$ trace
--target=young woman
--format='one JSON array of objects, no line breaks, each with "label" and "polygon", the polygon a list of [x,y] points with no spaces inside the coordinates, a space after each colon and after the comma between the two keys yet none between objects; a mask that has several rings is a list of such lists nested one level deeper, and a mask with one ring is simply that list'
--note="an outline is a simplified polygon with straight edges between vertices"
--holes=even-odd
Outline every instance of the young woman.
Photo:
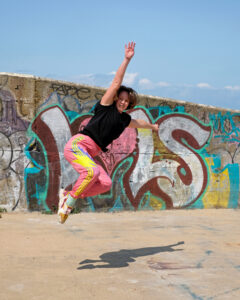
[{"label": "young woman", "polygon": [[134,55],[135,43],[132,42],[125,46],[125,56],[123,61],[116,73],[113,82],[104,95],[99,103],[97,103],[93,117],[84,129],[78,134],[72,137],[65,146],[64,155],[67,160],[80,175],[70,192],[63,191],[60,197],[58,214],[60,223],[64,223],[74,206],[76,199],[100,194],[110,190],[112,183],[111,179],[102,167],[94,161],[94,157],[98,155],[100,151],[107,151],[106,147],[119,137],[126,127],[137,128],[145,128],[157,131],[158,125],[149,123],[143,120],[131,119],[131,116],[124,111],[131,108],[136,105],[137,99],[136,92],[132,89],[121,85],[126,70],[129,63]]}]

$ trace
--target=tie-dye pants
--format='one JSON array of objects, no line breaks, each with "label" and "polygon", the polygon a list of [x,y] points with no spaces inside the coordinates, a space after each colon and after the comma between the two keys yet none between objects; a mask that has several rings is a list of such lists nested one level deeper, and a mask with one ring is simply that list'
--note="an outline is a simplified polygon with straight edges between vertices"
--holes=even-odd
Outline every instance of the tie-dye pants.
[{"label": "tie-dye pants", "polygon": [[93,160],[94,157],[99,154],[101,150],[99,146],[89,137],[85,135],[81,134],[75,135],[69,140],[64,149],[64,155],[66,159],[80,175],[70,192],[71,197],[75,199],[79,198],[83,198],[103,193],[110,190],[112,183],[111,179],[102,167]]}]

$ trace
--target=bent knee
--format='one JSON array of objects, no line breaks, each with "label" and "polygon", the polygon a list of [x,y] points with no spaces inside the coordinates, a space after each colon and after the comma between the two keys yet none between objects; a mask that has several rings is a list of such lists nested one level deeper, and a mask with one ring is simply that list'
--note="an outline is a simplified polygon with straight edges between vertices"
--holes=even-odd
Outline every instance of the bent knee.
[{"label": "bent knee", "polygon": [[107,184],[108,189],[111,189],[112,187],[112,182],[111,178],[109,178],[109,182]]},{"label": "bent knee", "polygon": [[105,179],[104,186],[105,190],[108,191],[112,188],[112,181],[110,177],[106,180]]},{"label": "bent knee", "polygon": [[97,180],[98,176],[99,178],[100,172],[99,168],[86,168],[88,180],[91,181],[93,181]]}]

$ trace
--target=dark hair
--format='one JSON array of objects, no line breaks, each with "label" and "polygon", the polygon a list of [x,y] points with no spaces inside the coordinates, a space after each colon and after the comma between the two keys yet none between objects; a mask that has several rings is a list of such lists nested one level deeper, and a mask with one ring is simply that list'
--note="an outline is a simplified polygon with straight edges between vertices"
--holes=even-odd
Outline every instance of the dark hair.
[{"label": "dark hair", "polygon": [[137,92],[134,90],[132,88],[121,85],[117,92],[117,97],[119,97],[120,93],[124,91],[128,93],[129,97],[129,104],[127,108],[127,109],[131,109],[134,108],[137,103]]}]

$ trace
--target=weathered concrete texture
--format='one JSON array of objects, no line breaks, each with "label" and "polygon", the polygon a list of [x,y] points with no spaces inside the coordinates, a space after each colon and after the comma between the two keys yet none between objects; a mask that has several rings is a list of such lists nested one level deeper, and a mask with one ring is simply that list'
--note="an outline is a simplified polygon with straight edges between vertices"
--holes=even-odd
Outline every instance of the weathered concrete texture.
[{"label": "weathered concrete texture", "polygon": [[[112,178],[113,186],[109,193],[94,197],[90,197],[78,203],[78,208],[84,211],[157,210],[176,208],[237,208],[239,204],[240,170],[239,166],[240,160],[240,112],[201,105],[165,98],[140,95],[138,106],[129,112],[132,118],[143,119],[151,123],[159,123],[159,133],[154,133],[150,130],[137,130],[129,128],[115,141],[110,145],[108,153],[102,153],[96,158]],[[64,159],[63,150],[67,140],[85,126],[90,119],[96,102],[103,96],[105,89],[24,75],[0,73],[0,207],[10,210],[21,209],[55,211],[58,204],[58,194],[61,187],[70,188],[78,175]]]},{"label": "weathered concrete texture", "polygon": [[236,300],[240,298],[240,210],[179,210],[147,212],[129,212],[109,214],[101,213],[95,213],[71,215],[66,224],[61,225],[56,222],[56,215],[45,215],[38,213],[18,213],[4,214],[0,220],[0,264],[1,268],[0,293],[0,300],[17,300],[94,299],[153,299],[216,300],[227,299]]}]

